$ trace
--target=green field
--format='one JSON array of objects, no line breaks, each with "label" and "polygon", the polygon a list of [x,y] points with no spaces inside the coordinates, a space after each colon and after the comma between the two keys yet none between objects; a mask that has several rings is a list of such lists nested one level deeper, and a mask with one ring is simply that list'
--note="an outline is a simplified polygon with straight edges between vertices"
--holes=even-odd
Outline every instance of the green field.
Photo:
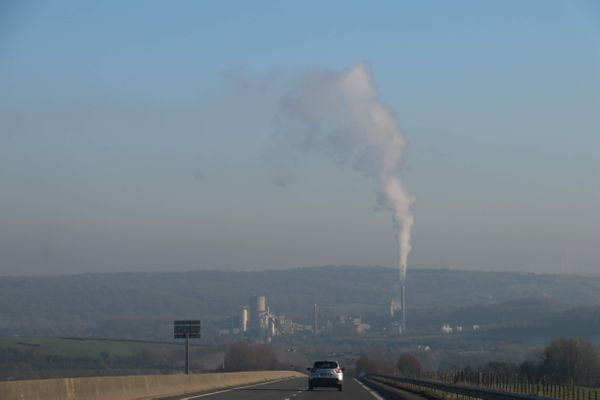
[{"label": "green field", "polygon": [[[173,342],[159,342],[128,340],[36,337],[11,336],[13,337],[0,337],[0,380],[11,379],[32,379],[58,377],[117,375],[160,373],[173,373],[183,370],[185,349],[183,341]],[[221,365],[224,348],[219,345],[211,346],[192,342],[190,346],[191,367],[198,372],[213,370]]]},{"label": "green field", "polygon": [[[36,350],[43,354],[47,354],[68,357],[79,357],[94,356],[104,352],[109,353],[115,356],[131,356],[141,351],[148,350],[156,351],[171,350],[183,348],[183,343],[164,343],[137,341],[121,340],[110,340],[63,338],[23,337],[0,337],[0,348],[9,349],[15,349],[21,351]],[[202,346],[192,345],[195,348]]]}]

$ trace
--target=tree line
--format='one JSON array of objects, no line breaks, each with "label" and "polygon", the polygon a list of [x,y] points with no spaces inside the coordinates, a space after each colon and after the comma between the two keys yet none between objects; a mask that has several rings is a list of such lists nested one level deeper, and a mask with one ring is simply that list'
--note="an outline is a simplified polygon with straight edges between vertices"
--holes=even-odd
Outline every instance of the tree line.
[{"label": "tree line", "polygon": [[532,359],[523,362],[517,365],[508,363],[490,363],[480,368],[478,372],[493,374],[501,374],[512,379],[555,384],[569,384],[583,386],[595,386],[600,385],[600,354],[597,348],[588,340],[581,338],[570,338],[563,337],[555,339],[545,348]]},{"label": "tree line", "polygon": [[[600,386],[600,352],[590,341],[580,338],[559,337],[553,340],[542,350],[533,357],[518,364],[506,362],[491,362],[475,368],[467,365],[461,370],[446,372],[445,376],[451,375],[456,382],[462,381],[478,384],[483,379],[500,379],[513,382],[532,382],[584,386]],[[398,358],[395,364],[389,361],[376,359],[365,356],[359,358],[356,363],[356,371],[358,375],[375,374],[401,375],[406,377],[419,378],[440,378],[440,371],[426,371],[419,360],[419,353],[403,353]]]},{"label": "tree line", "polygon": [[270,370],[284,369],[270,348],[264,344],[254,344],[246,342],[238,342],[230,345],[227,350],[225,356],[222,370],[227,372],[236,371],[247,371]]}]

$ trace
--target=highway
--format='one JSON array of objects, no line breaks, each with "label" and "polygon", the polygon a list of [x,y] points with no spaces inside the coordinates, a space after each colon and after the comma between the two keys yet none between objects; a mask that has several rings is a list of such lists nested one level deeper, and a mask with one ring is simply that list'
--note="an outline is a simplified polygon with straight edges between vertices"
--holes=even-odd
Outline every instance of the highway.
[{"label": "highway", "polygon": [[292,379],[281,380],[274,382],[251,385],[209,393],[188,394],[181,396],[163,398],[160,400],[192,400],[196,399],[209,400],[330,400],[397,400],[402,399],[411,400],[419,396],[411,395],[406,396],[388,393],[382,395],[368,388],[361,383],[351,378],[344,379],[344,390],[341,392],[334,388],[315,388],[314,391],[308,391],[306,378]]}]

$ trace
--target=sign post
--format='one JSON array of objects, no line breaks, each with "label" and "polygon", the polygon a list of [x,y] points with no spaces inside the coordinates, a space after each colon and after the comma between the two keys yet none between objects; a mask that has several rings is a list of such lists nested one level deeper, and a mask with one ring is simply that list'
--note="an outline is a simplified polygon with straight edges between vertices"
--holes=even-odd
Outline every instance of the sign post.
[{"label": "sign post", "polygon": [[174,323],[174,338],[179,339],[184,338],[185,340],[186,353],[185,358],[185,373],[189,375],[189,338],[201,338],[201,324],[200,320],[175,320]]}]

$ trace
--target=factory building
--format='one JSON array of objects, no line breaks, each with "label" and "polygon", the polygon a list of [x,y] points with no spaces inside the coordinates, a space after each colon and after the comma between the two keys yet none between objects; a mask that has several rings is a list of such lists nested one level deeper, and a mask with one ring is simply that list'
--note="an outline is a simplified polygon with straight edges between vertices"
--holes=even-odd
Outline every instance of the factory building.
[{"label": "factory building", "polygon": [[267,306],[266,295],[256,295],[251,297],[249,307],[242,308],[242,318],[241,329],[243,329],[244,318],[248,318],[246,320],[247,331],[243,331],[248,335],[257,338],[269,338],[280,334],[293,332],[293,328],[289,329],[293,325],[291,321],[286,320],[284,316],[277,316],[271,313]]},{"label": "factory building", "polygon": [[447,323],[446,323],[442,325],[441,330],[442,332],[446,334],[450,334],[453,333],[453,328]]}]

